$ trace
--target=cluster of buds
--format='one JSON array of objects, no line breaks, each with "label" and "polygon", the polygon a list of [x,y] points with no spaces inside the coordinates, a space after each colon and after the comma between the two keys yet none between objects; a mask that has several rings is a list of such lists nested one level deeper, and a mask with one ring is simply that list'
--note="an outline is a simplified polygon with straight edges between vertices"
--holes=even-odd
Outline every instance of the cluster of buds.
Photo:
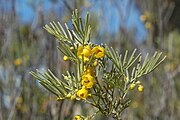
[{"label": "cluster of buds", "polygon": [[143,92],[144,90],[144,86],[140,83],[142,82],[138,81],[134,83],[132,83],[129,85],[129,89],[132,90],[137,86],[139,87],[137,88],[139,92]]}]

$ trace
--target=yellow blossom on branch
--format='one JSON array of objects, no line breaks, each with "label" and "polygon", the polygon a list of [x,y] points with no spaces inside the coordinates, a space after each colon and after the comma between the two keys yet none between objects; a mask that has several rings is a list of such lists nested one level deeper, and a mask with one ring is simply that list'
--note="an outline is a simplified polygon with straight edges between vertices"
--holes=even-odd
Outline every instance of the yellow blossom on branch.
[{"label": "yellow blossom on branch", "polygon": [[91,54],[91,50],[90,46],[86,45],[88,46],[80,46],[78,49],[78,50],[77,54],[78,58],[82,59],[84,56],[84,60],[85,62],[90,60],[89,59],[89,58]]},{"label": "yellow blossom on branch", "polygon": [[85,86],[87,88],[92,88],[94,84],[94,78],[89,74],[85,75],[83,75],[82,78],[82,82],[81,82],[83,86]]},{"label": "yellow blossom on branch", "polygon": [[99,46],[95,46],[91,51],[93,55],[94,53],[94,57],[97,58],[103,58],[105,54],[105,52],[104,48]]},{"label": "yellow blossom on branch", "polygon": [[86,89],[85,88],[83,85],[82,90],[81,88],[78,92],[77,90],[77,96],[82,99],[86,99],[88,96],[88,90]]}]

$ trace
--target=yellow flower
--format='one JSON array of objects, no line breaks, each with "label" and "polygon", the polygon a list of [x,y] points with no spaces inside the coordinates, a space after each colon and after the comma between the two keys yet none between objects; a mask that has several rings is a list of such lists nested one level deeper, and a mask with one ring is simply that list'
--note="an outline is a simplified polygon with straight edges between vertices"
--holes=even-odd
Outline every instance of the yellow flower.
[{"label": "yellow flower", "polygon": [[76,115],[74,118],[74,120],[81,120],[81,116],[80,115]]},{"label": "yellow flower", "polygon": [[85,86],[87,88],[92,88],[94,84],[94,78],[89,74],[85,75],[83,75],[82,78],[82,82],[81,82],[83,86]]},{"label": "yellow flower", "polygon": [[77,96],[82,99],[86,99],[88,96],[88,90],[86,89],[85,88],[83,85],[82,90],[81,88],[78,92],[77,90]]},{"label": "yellow flower", "polygon": [[18,66],[22,64],[22,59],[21,58],[17,58],[14,62],[15,65]]},{"label": "yellow flower", "polygon": [[145,91],[144,90],[144,86],[140,85],[138,87],[138,91],[141,92]]},{"label": "yellow flower", "polygon": [[68,56],[64,56],[63,58],[65,62],[66,61],[68,60]]},{"label": "yellow flower", "polygon": [[93,55],[94,53],[94,57],[97,58],[103,58],[105,54],[105,52],[104,48],[99,46],[95,46],[91,51]]},{"label": "yellow flower", "polygon": [[83,56],[84,58],[85,63],[87,61],[89,61],[89,58],[91,54],[91,51],[90,46],[86,45],[88,46],[80,46],[78,49],[78,50],[77,54],[78,58],[82,59]]},{"label": "yellow flower", "polygon": [[135,88],[136,84],[132,83],[132,85],[131,83],[129,89],[132,90]]}]

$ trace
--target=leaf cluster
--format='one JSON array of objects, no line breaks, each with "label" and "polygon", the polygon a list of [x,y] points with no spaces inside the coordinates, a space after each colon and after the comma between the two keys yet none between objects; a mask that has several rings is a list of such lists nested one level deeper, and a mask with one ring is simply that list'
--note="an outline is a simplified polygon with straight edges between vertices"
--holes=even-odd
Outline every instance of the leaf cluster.
[{"label": "leaf cluster", "polygon": [[[104,115],[108,116],[112,116],[118,120],[121,116],[122,111],[128,107],[131,100],[127,98],[127,95],[130,90],[129,89],[130,84],[136,83],[138,79],[142,76],[147,74],[151,72],[156,68],[163,62],[166,57],[162,57],[162,53],[155,52],[151,58],[147,53],[143,61],[141,53],[137,54],[135,48],[132,53],[128,53],[128,49],[124,54],[120,54],[115,50],[107,45],[103,48],[105,49],[105,57],[101,59],[98,59],[99,64],[97,70],[96,68],[95,84],[90,91],[92,95],[88,100],[82,100],[99,109]],[[34,76],[40,83],[41,85],[61,99],[67,99],[71,96],[75,96],[77,91],[81,88],[81,77],[83,72],[86,67],[92,65],[92,61],[93,55],[90,59],[88,64],[83,61],[83,59],[79,59],[77,55],[78,47],[81,46],[90,45],[91,47],[96,45],[90,42],[91,28],[89,24],[89,14],[87,13],[84,23],[77,10],[75,10],[72,15],[72,23],[73,29],[69,29],[69,28],[65,22],[64,29],[60,22],[54,23],[56,22],[51,22],[50,25],[45,25],[44,29],[56,38],[59,44],[58,49],[63,55],[68,56],[69,60],[73,63],[73,68],[75,70],[71,73],[67,70],[67,75],[63,75],[64,79],[60,80],[50,71],[42,73],[38,70],[35,72],[31,71],[30,74]],[[98,73],[102,72],[102,78],[100,74]],[[107,65],[111,63],[110,67]]]}]

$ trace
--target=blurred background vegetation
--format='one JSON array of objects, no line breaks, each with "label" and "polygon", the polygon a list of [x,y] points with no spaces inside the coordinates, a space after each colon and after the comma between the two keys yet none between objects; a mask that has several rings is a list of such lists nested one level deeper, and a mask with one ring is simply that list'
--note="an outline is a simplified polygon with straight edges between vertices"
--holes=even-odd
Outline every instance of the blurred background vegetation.
[{"label": "blurred background vegetation", "polygon": [[[93,28],[92,41],[96,43],[106,43],[115,48],[122,54],[127,49],[131,51],[136,47],[144,56],[147,52],[151,54],[155,51],[161,51],[168,57],[161,66],[148,76],[140,79],[145,87],[144,93],[139,93],[136,91],[131,92],[130,96],[133,100],[130,107],[124,112],[123,117],[126,120],[180,120],[180,114],[180,48],[180,0],[119,0],[115,1],[109,0],[31,0],[1,0],[0,3],[0,86],[0,120],[21,120],[25,119],[32,120],[68,120],[72,119],[74,115],[79,114],[86,115],[95,111],[91,107],[77,101],[66,101],[57,102],[55,97],[41,86],[29,73],[32,70],[38,69],[42,71],[50,69],[61,79],[61,74],[65,72],[72,65],[63,61],[61,54],[58,53],[56,48],[57,44],[56,40],[43,29],[44,25],[52,21],[66,22],[71,28],[71,14],[74,9],[78,8],[84,18],[87,11],[90,13],[90,17],[92,28]],[[112,118],[105,118],[100,114],[95,118],[98,120]]]}]

